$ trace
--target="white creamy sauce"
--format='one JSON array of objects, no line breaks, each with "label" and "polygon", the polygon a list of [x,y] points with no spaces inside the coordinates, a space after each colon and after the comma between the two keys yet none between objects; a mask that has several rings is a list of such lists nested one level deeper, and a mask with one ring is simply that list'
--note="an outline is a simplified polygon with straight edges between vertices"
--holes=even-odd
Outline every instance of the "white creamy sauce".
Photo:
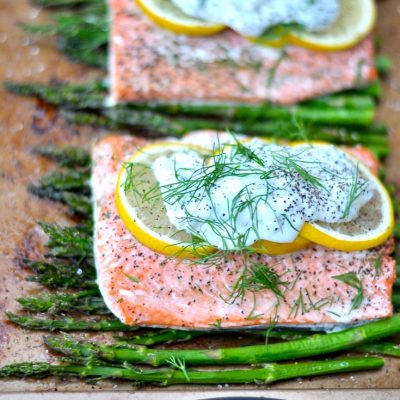
[{"label": "white creamy sauce", "polygon": [[305,222],[321,221],[330,223],[351,221],[357,218],[360,210],[372,197],[374,192],[370,184],[359,175],[357,165],[343,152],[333,146],[315,147],[308,145],[297,147],[280,146],[254,139],[242,145],[227,146],[223,152],[205,160],[194,151],[176,153],[170,156],[159,157],[151,166],[160,186],[169,219],[177,228],[199,237],[208,243],[224,250],[241,249],[261,239],[268,240],[279,243],[288,243],[295,240]]},{"label": "white creamy sauce", "polygon": [[281,23],[297,23],[303,25],[307,31],[321,31],[325,30],[331,26],[339,15],[340,7],[340,0],[248,0],[244,1],[240,0],[172,0],[173,3],[189,16],[200,18],[209,21],[221,23],[230,27],[243,35],[255,36],[259,36],[268,28]]}]

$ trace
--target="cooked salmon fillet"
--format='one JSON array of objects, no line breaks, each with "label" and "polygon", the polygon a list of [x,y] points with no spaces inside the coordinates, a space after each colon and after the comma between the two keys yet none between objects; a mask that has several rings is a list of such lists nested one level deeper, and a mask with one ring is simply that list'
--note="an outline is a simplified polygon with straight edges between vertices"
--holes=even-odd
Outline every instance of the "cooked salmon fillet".
[{"label": "cooked salmon fillet", "polygon": [[[270,290],[263,290],[254,294],[248,292],[242,300],[227,301],[243,267],[242,260],[236,257],[224,258],[219,264],[210,266],[198,265],[191,261],[174,259],[155,252],[144,246],[130,234],[117,213],[114,195],[118,173],[122,162],[127,159],[139,148],[149,142],[130,136],[107,136],[94,146],[92,182],[95,210],[95,260],[99,287],[109,309],[124,323],[134,325],[201,329],[219,326],[226,328],[265,325],[271,324],[295,326],[310,325],[325,327],[387,317],[392,314],[391,295],[393,282],[395,278],[395,263],[391,255],[394,241],[390,240],[378,248],[348,253],[329,249],[314,245],[296,253],[281,256],[253,255],[255,261],[269,266],[286,284],[283,288],[283,298],[279,298]],[[347,272],[355,272],[362,281],[364,298],[360,308],[351,310],[356,289],[332,277]],[[367,151],[356,150],[353,154],[360,156],[371,164],[373,159]],[[134,276],[139,282],[133,282],[127,276]],[[193,141],[198,141],[198,135],[193,135]],[[206,141],[211,142],[210,133]],[[380,264],[377,272],[376,263]]]},{"label": "cooked salmon fillet", "polygon": [[179,35],[159,27],[139,9],[134,0],[109,0],[112,19],[110,58],[111,99],[116,102],[160,101],[194,101],[255,102],[270,101],[283,104],[292,104],[302,100],[356,86],[376,78],[376,71],[373,65],[374,50],[371,36],[349,50],[334,52],[319,52],[297,47],[287,47],[284,51],[254,44],[229,29],[213,36],[199,37]]}]

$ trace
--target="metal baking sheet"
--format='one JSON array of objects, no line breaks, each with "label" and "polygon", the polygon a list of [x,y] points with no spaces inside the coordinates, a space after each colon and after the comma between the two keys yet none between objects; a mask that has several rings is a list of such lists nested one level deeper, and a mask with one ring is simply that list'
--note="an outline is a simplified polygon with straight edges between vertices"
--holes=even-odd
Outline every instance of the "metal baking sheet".
[{"label": "metal baking sheet", "polygon": [[[36,220],[42,220],[70,223],[63,206],[33,197],[26,190],[27,184],[32,183],[46,171],[52,168],[52,164],[36,157],[30,151],[35,144],[66,143],[89,147],[92,140],[106,134],[105,130],[71,126],[60,119],[55,111],[33,99],[16,97],[0,89],[0,365],[27,360],[52,361],[53,357],[42,344],[43,333],[23,330],[4,321],[4,310],[15,311],[19,308],[14,298],[40,292],[40,287],[24,280],[26,273],[18,263],[21,251],[36,252],[31,240],[38,235]],[[49,378],[44,380],[0,380],[0,399],[21,399],[29,396],[30,400],[43,399],[75,399],[79,392],[85,393],[86,399],[142,399],[161,398],[202,399],[225,396],[252,396],[256,398],[301,399],[317,398],[321,400],[338,398],[371,400],[400,398],[400,360],[388,358],[385,367],[378,371],[293,380],[272,385],[270,388],[251,386],[223,386],[156,388],[134,389],[130,384],[110,381],[86,383],[78,380],[62,380]],[[33,81],[67,80],[83,83],[100,76],[100,72],[70,63],[55,50],[53,41],[48,39],[38,40],[22,32],[16,24],[20,22],[41,22],[49,20],[49,14],[23,0],[0,0],[0,81],[9,80]],[[400,100],[400,0],[380,0],[379,5],[379,18],[377,33],[382,43],[382,52],[391,56],[395,67],[391,75],[385,82],[385,94],[380,106],[378,119],[390,125],[391,154],[387,161],[389,180],[395,183],[400,182],[400,130],[399,126]],[[211,346],[229,345],[229,341],[220,339],[206,343]],[[103,334],[89,336],[104,338]]]}]

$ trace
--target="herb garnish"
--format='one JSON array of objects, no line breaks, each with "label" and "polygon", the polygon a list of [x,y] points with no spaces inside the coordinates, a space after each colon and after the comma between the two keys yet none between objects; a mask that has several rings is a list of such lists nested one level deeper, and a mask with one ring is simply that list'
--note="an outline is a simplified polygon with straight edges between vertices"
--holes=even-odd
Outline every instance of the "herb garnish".
[{"label": "herb garnish", "polygon": [[271,290],[277,298],[283,298],[283,294],[279,286],[287,286],[287,282],[282,281],[276,273],[266,264],[248,262],[246,262],[238,279],[232,287],[232,291],[228,299],[224,299],[229,303],[234,303],[239,297],[242,301],[247,291],[255,293],[264,290]]},{"label": "herb garnish", "polygon": [[123,272],[123,273],[130,281],[134,283],[138,283],[140,282],[139,278],[138,278],[134,276]]},{"label": "herb garnish", "polygon": [[343,218],[347,218],[349,216],[352,205],[363,192],[367,184],[367,182],[359,179],[360,177],[360,171],[359,162],[357,162],[356,169],[356,171],[352,178],[352,182],[349,195],[343,215]]},{"label": "herb garnish", "polygon": [[269,70],[268,69],[267,78],[267,84],[266,82],[267,88],[270,88],[272,85],[276,75],[278,69],[283,60],[287,57],[288,57],[288,55],[287,51],[283,49],[280,55]]},{"label": "herb garnish", "polygon": [[363,296],[363,287],[362,282],[358,276],[355,272],[348,272],[340,275],[334,276],[332,278],[340,281],[352,287],[357,290],[357,292],[352,302],[352,306],[350,310],[351,311],[360,307],[362,303],[364,297]]},{"label": "herb garnish", "polygon": [[289,319],[292,315],[295,319],[299,312],[303,315],[313,310],[319,310],[323,307],[329,304],[329,305],[333,304],[334,300],[335,300],[333,296],[328,296],[318,300],[319,301],[313,301],[307,289],[304,289],[305,296],[303,293],[303,289],[300,289],[299,294],[296,300],[292,306],[289,315]]},{"label": "herb garnish", "polygon": [[382,256],[380,253],[375,260],[373,262],[374,267],[375,271],[375,276],[379,276],[380,272],[381,272],[382,260]]},{"label": "herb garnish", "polygon": [[171,358],[167,360],[167,363],[172,367],[182,372],[185,378],[189,383],[190,381],[190,379],[188,375],[186,366],[185,361],[184,359],[181,359],[174,356],[171,356]]}]

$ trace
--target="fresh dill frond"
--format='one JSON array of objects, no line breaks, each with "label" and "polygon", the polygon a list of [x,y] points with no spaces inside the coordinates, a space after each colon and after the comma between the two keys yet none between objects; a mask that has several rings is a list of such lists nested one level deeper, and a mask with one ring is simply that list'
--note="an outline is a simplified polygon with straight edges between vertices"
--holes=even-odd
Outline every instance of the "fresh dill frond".
[{"label": "fresh dill frond", "polygon": [[265,290],[271,290],[277,298],[283,298],[281,287],[287,285],[287,282],[281,280],[280,278],[268,265],[259,263],[244,259],[244,266],[238,278],[232,287],[231,292],[228,298],[224,299],[227,303],[233,303],[238,299],[243,300],[247,292],[256,293]]},{"label": "fresh dill frond", "polygon": [[167,360],[167,362],[171,367],[181,371],[188,383],[189,381],[190,383],[190,378],[188,374],[185,362],[185,360],[183,359],[178,358],[174,356],[171,356],[170,359]]},{"label": "fresh dill frond", "polygon": [[289,53],[284,49],[283,50],[282,48],[281,53],[267,73],[267,80],[266,84],[267,88],[271,88],[272,86],[279,67],[284,60],[284,59],[288,57]]},{"label": "fresh dill frond", "polygon": [[359,162],[357,162],[356,169],[355,173],[353,174],[352,181],[350,189],[350,192],[348,197],[343,215],[343,218],[347,218],[349,216],[351,208],[354,203],[359,197],[363,192],[367,184],[367,182],[362,180],[360,180],[360,173]]},{"label": "fresh dill frond", "polygon": [[317,301],[313,301],[307,289],[305,289],[303,294],[303,289],[300,289],[299,294],[297,298],[290,309],[289,318],[292,317],[296,318],[299,313],[303,315],[313,310],[319,310],[325,306],[333,304],[334,300],[334,296],[329,296],[322,298]]},{"label": "fresh dill frond", "polygon": [[135,276],[128,274],[123,272],[123,273],[125,276],[126,277],[132,282],[135,283],[139,283],[140,281],[140,279]]},{"label": "fresh dill frond", "polygon": [[328,191],[322,183],[320,179],[308,172],[304,165],[316,164],[319,162],[313,161],[308,161],[304,160],[299,157],[305,150],[303,150],[298,153],[293,155],[283,152],[274,152],[273,155],[274,159],[280,167],[286,171],[291,174],[296,174],[302,178],[302,180],[314,187],[318,187]]},{"label": "fresh dill frond", "polygon": [[352,301],[351,311],[360,307],[362,303],[364,297],[363,294],[363,286],[362,282],[358,276],[355,272],[348,272],[340,275],[334,276],[332,278],[340,281],[357,290],[356,294]]},{"label": "fresh dill frond", "polygon": [[221,319],[217,319],[214,323],[210,323],[209,326],[212,327],[216,328],[217,329],[221,329],[222,327],[222,321]]},{"label": "fresh dill frond", "polygon": [[382,263],[382,254],[379,254],[375,260],[373,262],[375,272],[375,276],[379,276],[381,271]]},{"label": "fresh dill frond", "polygon": [[257,163],[259,166],[263,167],[265,166],[265,162],[252,150],[239,141],[236,137],[235,139],[234,149],[234,156],[239,155],[243,156],[249,160],[249,161],[253,161]]}]

